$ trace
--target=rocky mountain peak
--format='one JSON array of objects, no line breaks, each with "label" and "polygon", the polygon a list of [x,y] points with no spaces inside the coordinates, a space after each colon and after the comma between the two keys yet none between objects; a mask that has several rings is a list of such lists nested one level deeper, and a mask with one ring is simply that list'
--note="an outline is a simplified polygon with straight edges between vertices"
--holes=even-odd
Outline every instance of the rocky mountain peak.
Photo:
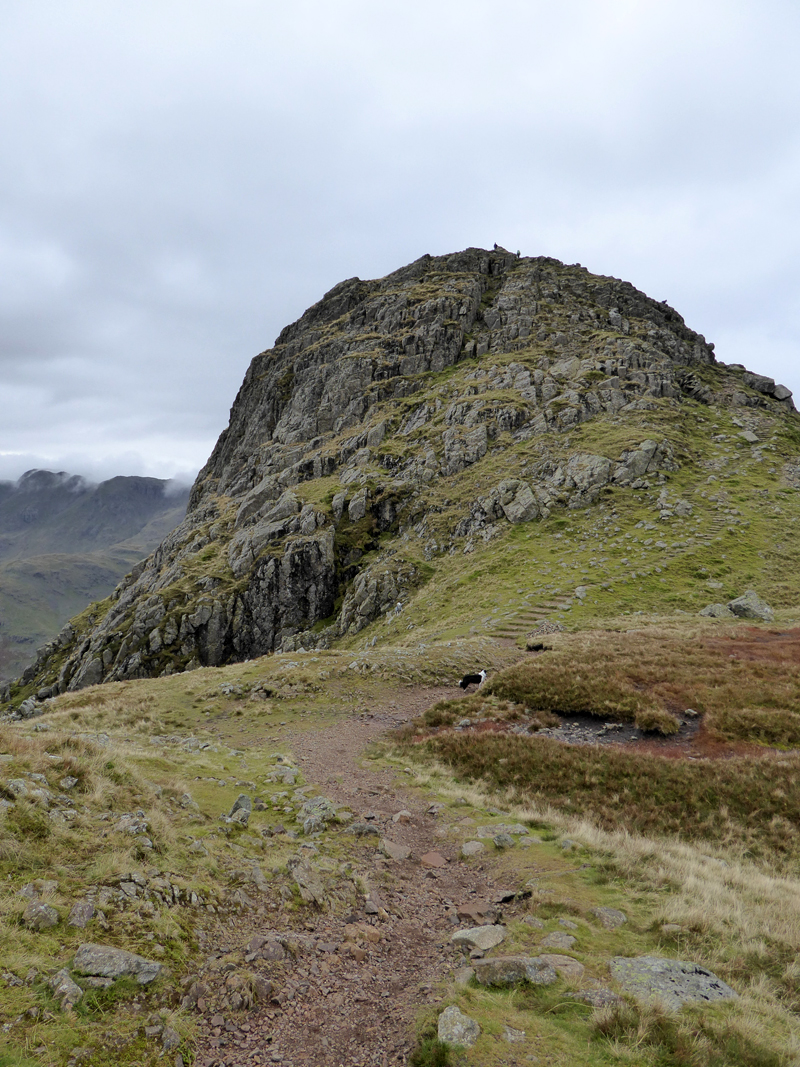
[{"label": "rocky mountain peak", "polygon": [[[46,648],[23,682],[43,695],[99,682],[164,673],[300,647],[323,647],[345,634],[354,634],[413,594],[437,559],[480,534],[484,544],[520,523],[544,521],[558,509],[590,508],[605,490],[628,492],[662,482],[682,463],[667,428],[674,413],[717,407],[793,417],[791,393],[771,380],[716,362],[713,347],[667,304],[653,300],[628,283],[548,258],[471,248],[451,255],[425,256],[381,279],[342,281],[280,334],[274,347],[254,357],[232,407],[229,423],[193,486],[187,518],[83,623]],[[570,445],[572,432],[591,423],[599,428],[593,448]]]}]

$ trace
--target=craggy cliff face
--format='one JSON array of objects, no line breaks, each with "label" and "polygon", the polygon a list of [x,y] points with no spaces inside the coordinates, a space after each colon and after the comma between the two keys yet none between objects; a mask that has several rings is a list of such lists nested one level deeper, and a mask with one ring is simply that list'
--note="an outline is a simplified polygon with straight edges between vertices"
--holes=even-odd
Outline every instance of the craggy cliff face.
[{"label": "craggy cliff face", "polygon": [[[718,403],[793,411],[790,391],[765,378],[715,363],[712,347],[667,306],[650,299],[630,285],[546,258],[520,258],[507,252],[470,249],[452,256],[425,257],[378,281],[343,281],[281,334],[274,348],[254,358],[231,411],[230,422],[193,487],[187,518],[117,589],[111,598],[81,616],[46,648],[22,680],[41,697],[103,681],[155,675],[300,647],[325,646],[342,634],[357,632],[411,594],[424,578],[425,562],[479,531],[547,518],[554,508],[591,506],[606,485],[632,489],[678,465],[668,438],[648,439],[615,454],[576,453],[555,462],[547,444],[582,423],[672,405]],[[408,531],[418,530],[437,490],[452,516],[445,539],[414,552]],[[522,442],[540,442],[539,461],[522,468],[514,450]],[[486,468],[480,493],[467,475]]]}]

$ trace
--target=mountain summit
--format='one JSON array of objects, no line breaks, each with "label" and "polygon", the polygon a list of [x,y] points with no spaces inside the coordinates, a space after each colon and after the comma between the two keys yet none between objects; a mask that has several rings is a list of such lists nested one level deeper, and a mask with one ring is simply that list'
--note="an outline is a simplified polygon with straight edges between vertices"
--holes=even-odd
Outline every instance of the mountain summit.
[{"label": "mountain summit", "polygon": [[[193,487],[186,519],[104,600],[63,631],[25,674],[14,694],[47,696],[95,683],[156,675],[248,658],[277,650],[323,648],[382,619],[385,626],[422,594],[439,620],[478,624],[483,609],[474,582],[486,588],[486,561],[506,553],[506,574],[532,566],[515,580],[523,585],[559,566],[571,569],[568,583],[601,596],[631,565],[625,556],[618,572],[607,541],[613,521],[696,523],[662,551],[713,577],[696,552],[720,555],[701,516],[722,506],[712,487],[738,455],[738,471],[763,472],[772,450],[777,480],[795,477],[800,428],[789,390],[768,378],[716,361],[713,347],[667,304],[651,299],[628,283],[552,259],[472,248],[452,255],[426,256],[378,281],[342,281],[281,333],[274,347],[254,358],[231,410],[230,421]],[[600,550],[583,560],[588,534],[556,563],[547,555],[583,513],[604,517],[593,527]],[[641,569],[651,577],[668,563],[666,557]]]}]

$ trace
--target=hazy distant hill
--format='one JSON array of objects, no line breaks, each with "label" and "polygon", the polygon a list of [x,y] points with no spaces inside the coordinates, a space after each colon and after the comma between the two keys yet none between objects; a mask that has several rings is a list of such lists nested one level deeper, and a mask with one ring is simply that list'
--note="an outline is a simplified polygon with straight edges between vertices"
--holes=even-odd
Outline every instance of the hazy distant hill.
[{"label": "hazy distant hill", "polygon": [[69,473],[34,470],[26,472],[16,483],[0,482],[0,678],[14,677],[33,657],[38,646],[56,634],[66,621],[92,601],[107,595],[136,562],[148,554],[184,517],[189,489],[156,478],[116,477],[95,485]]}]

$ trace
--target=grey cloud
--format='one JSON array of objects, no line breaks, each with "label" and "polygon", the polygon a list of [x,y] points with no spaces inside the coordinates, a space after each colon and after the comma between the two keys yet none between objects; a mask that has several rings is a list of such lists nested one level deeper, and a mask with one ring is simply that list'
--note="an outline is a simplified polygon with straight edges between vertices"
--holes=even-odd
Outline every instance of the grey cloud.
[{"label": "grey cloud", "polygon": [[793,4],[678,0],[670,5],[632,5],[621,0],[580,0],[562,5],[510,0],[491,12],[475,0],[420,3],[306,0],[291,7],[244,0],[224,8],[206,1],[136,4],[42,1],[34,5],[13,1],[0,47],[0,133],[8,164],[0,169],[0,386],[5,400],[0,452],[71,459],[84,464],[126,463],[107,474],[199,468],[221,430],[249,360],[330,286],[347,276],[375,277],[423,254],[496,241],[529,254],[548,254],[626,279],[671,303],[717,346],[718,355],[780,379],[800,394],[796,205],[800,171],[795,46],[799,15]]}]

